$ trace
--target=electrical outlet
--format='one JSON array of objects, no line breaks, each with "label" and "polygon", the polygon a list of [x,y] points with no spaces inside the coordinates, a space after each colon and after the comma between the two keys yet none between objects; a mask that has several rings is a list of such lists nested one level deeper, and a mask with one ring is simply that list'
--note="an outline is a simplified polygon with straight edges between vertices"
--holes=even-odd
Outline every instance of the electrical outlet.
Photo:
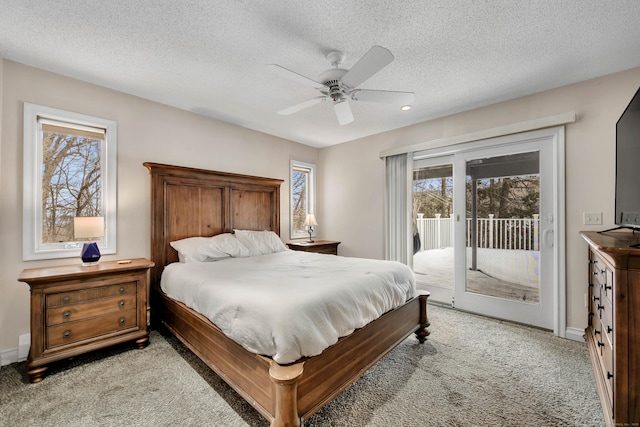
[{"label": "electrical outlet", "polygon": [[602,212],[584,212],[583,215],[583,224],[588,225],[601,225],[602,223]]}]

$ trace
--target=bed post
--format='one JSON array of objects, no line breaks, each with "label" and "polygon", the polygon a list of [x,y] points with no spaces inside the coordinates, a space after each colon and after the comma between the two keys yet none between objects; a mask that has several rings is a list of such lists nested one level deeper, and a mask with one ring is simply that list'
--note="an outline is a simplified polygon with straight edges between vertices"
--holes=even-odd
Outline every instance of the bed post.
[{"label": "bed post", "polygon": [[272,361],[269,371],[270,378],[275,384],[275,415],[270,427],[301,427],[301,421],[298,414],[297,395],[297,390],[298,382],[301,377],[304,370],[304,362],[284,366]]},{"label": "bed post", "polygon": [[430,325],[427,315],[427,300],[431,293],[427,291],[419,291],[418,299],[419,297],[420,309],[419,328],[415,331],[416,336],[420,343],[424,343],[429,335],[430,335],[430,331],[427,329]]}]

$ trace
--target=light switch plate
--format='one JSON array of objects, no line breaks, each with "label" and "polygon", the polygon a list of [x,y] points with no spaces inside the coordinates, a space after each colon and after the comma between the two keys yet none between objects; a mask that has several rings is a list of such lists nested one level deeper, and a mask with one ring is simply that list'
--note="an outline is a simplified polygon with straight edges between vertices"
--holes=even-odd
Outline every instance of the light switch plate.
[{"label": "light switch plate", "polygon": [[602,212],[584,212],[583,215],[583,224],[588,225],[601,225],[602,223]]}]

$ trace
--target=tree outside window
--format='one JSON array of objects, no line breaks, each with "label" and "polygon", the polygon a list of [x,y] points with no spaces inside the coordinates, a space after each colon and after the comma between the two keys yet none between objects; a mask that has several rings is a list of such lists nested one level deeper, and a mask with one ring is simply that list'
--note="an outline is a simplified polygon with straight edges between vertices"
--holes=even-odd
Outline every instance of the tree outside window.
[{"label": "tree outside window", "polygon": [[82,129],[74,128],[64,124],[50,121],[41,121],[43,162],[42,163],[42,244],[47,244],[74,241],[73,218],[102,216],[102,188],[101,155],[105,131],[101,129],[90,128]]}]

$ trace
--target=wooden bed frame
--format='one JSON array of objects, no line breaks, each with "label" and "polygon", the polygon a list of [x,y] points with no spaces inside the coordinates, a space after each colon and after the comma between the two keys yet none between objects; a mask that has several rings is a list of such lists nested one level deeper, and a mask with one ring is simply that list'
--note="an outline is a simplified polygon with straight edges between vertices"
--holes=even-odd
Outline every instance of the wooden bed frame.
[{"label": "wooden bed frame", "polygon": [[151,180],[151,258],[155,265],[151,270],[151,318],[154,325],[162,324],[189,348],[271,423],[272,427],[299,426],[361,376],[380,359],[414,332],[421,343],[428,337],[427,299],[430,293],[424,292],[336,343],[317,356],[300,360],[291,364],[281,365],[269,358],[249,352],[226,336],[208,319],[164,294],[159,285],[164,266],[178,260],[176,251],[168,245],[171,241],[194,236],[211,236],[240,229],[280,231],[280,180],[151,163],[143,164],[149,169]]}]

